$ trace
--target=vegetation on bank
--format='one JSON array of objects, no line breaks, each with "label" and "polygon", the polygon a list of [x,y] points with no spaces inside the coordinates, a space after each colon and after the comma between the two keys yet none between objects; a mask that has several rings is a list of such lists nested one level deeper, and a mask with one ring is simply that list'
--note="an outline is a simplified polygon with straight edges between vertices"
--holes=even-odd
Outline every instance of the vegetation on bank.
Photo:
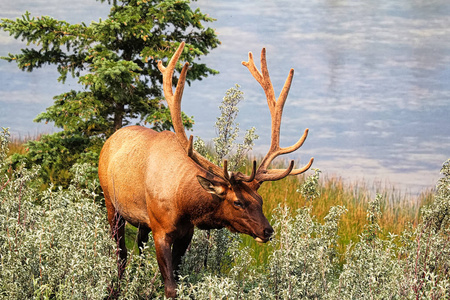
[{"label": "vegetation on bank", "polygon": [[[437,184],[433,199],[427,198],[418,215],[415,208],[401,206],[404,202],[393,203],[381,195],[368,199],[365,194],[357,194],[362,189],[350,190],[338,180],[317,180],[317,173],[299,181],[285,180],[268,187],[265,197],[265,209],[271,213],[271,221],[276,231],[275,239],[267,245],[259,246],[225,230],[213,231],[210,237],[198,230],[183,263],[183,274],[178,291],[180,299],[393,299],[450,299],[450,159],[441,170],[443,176]],[[83,175],[88,165],[77,165],[74,170],[74,179],[67,189],[48,189],[43,191],[33,183],[38,173],[38,166],[31,169],[20,168],[8,172],[7,151],[7,135],[4,131],[1,135],[0,172],[0,299],[103,299],[117,295],[120,289],[120,299],[136,299],[163,298],[163,289],[151,240],[140,257],[136,252],[131,253],[124,280],[117,282],[115,244],[110,237],[105,212],[95,191],[97,182],[87,180]],[[345,239],[345,234],[353,225],[356,235]],[[405,220],[403,228],[394,227],[395,220]],[[263,258],[257,252],[258,247],[266,250]],[[347,199],[340,203],[331,199]]]},{"label": "vegetation on bank", "polygon": [[[264,200],[263,210],[271,222],[272,214],[279,204],[288,206],[293,210],[308,207],[317,221],[323,222],[332,207],[337,206],[344,206],[348,211],[341,216],[338,232],[339,240],[337,245],[339,253],[343,254],[349,243],[359,242],[361,233],[368,222],[366,217],[371,201],[377,194],[381,194],[380,207],[383,213],[378,221],[381,228],[379,235],[383,237],[388,237],[390,233],[398,235],[402,233],[404,229],[410,226],[416,226],[419,221],[420,211],[423,206],[432,203],[433,193],[430,189],[415,197],[409,198],[392,188],[368,187],[364,182],[344,182],[343,178],[333,177],[319,178],[320,171],[316,169],[315,174],[308,179],[314,181],[313,187],[316,194],[313,202],[310,195],[306,197],[301,193],[298,187],[305,183],[305,177],[299,179],[294,177],[288,177],[280,182],[266,183],[260,188],[259,192]],[[244,243],[252,248],[258,258],[266,260],[270,251],[270,247],[255,245],[250,237],[243,237]]]},{"label": "vegetation on bank", "polygon": [[[311,195],[307,197],[300,193],[299,186],[304,183],[306,177],[288,177],[278,182],[267,182],[258,190],[264,200],[263,210],[268,219],[272,221],[272,212],[277,208],[279,204],[286,205],[294,210],[307,206],[311,207],[311,211],[318,221],[322,222],[332,206],[340,205],[347,207],[347,213],[341,217],[339,232],[340,237],[338,247],[340,253],[344,253],[346,244],[359,241],[359,235],[367,223],[366,214],[371,199],[378,193],[382,195],[380,205],[383,213],[379,221],[382,230],[379,234],[385,237],[390,233],[398,235],[409,226],[416,226],[419,220],[420,208],[433,202],[433,191],[427,190],[414,198],[410,198],[391,187],[369,187],[364,183],[360,182],[346,183],[342,178],[334,177],[319,178],[321,172],[317,169],[311,178],[315,193],[315,201],[311,201]],[[260,261],[267,261],[270,246],[256,244],[251,237],[242,236],[244,245],[250,246]],[[26,152],[26,142],[32,140],[39,140],[39,137],[26,137],[10,139],[8,155]],[[132,249],[134,241],[131,237],[137,233],[133,228],[128,228],[129,238],[128,246]],[[246,165],[242,171],[247,174],[251,172],[247,159],[247,163],[242,163],[242,156],[237,158],[241,162],[238,166]],[[49,186],[41,184],[41,188],[45,189]],[[250,128],[251,134],[254,135],[254,128]],[[242,152],[246,153],[247,148],[242,148]],[[231,92],[237,93],[234,87]],[[202,140],[196,144],[203,144]],[[212,155],[206,154],[210,159]],[[215,159],[219,164],[219,159]]]}]

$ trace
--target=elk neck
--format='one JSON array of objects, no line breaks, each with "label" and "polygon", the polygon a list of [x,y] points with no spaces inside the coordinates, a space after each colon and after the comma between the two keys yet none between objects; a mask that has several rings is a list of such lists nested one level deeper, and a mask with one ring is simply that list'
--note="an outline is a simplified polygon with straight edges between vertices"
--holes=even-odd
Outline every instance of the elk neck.
[{"label": "elk neck", "polygon": [[221,203],[224,201],[217,196],[209,193],[203,189],[197,179],[197,175],[199,175],[210,180],[222,181],[225,183],[221,178],[210,173],[192,161],[192,166],[184,172],[184,180],[179,182],[177,193],[179,193],[180,197],[176,197],[179,199],[178,207],[182,210],[184,214],[191,223],[201,229],[216,229],[225,227],[226,225],[220,216],[222,215],[221,208]]}]

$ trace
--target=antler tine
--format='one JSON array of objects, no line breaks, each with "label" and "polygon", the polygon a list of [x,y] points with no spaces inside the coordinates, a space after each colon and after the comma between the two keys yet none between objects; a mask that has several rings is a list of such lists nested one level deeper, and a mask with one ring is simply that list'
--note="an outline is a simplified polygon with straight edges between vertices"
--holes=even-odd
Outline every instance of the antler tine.
[{"label": "antler tine", "polygon": [[256,173],[256,160],[254,160],[252,164],[252,172],[250,176],[246,175],[245,175],[241,173],[240,172],[236,174],[236,179],[239,180],[246,182],[251,182],[255,179]]},{"label": "antler tine", "polygon": [[224,177],[228,182],[230,179],[230,177],[228,171],[228,162],[229,161],[225,160],[223,162],[223,171]]},{"label": "antler tine", "polygon": [[158,68],[161,72],[163,76],[163,87],[164,95],[168,104],[171,116],[174,129],[177,136],[179,140],[183,147],[187,147],[188,143],[189,143],[184,128],[181,116],[181,101],[184,89],[186,78],[187,71],[189,64],[188,62],[185,63],[181,72],[180,75],[175,92],[173,95],[172,85],[172,81],[173,75],[177,62],[180,57],[186,43],[182,42],[171,59],[166,67],[164,67],[162,61],[158,61]]},{"label": "antler tine", "polygon": [[291,171],[289,175],[298,175],[303,173],[307,171],[312,165],[314,161],[314,159],[312,156],[309,161],[303,168],[299,169],[295,169]]},{"label": "antler tine", "polygon": [[[264,170],[260,174],[258,180],[261,181],[270,181],[279,180],[289,175],[298,175],[303,173],[307,171],[311,166],[315,158],[310,158],[309,162],[302,168],[296,169],[291,168],[290,172],[286,174],[284,169],[273,169],[267,170],[268,165],[278,156],[283,154],[287,154],[293,152],[301,147],[306,139],[309,129],[305,129],[305,131],[301,138],[297,142],[297,143],[289,147],[282,148],[278,147],[278,150],[273,152],[269,152],[263,160],[258,170]],[[293,168],[294,161],[291,161],[292,166]]]},{"label": "antler tine", "polygon": [[193,149],[193,137],[191,134],[186,149],[186,151],[187,155],[200,166],[206,170],[225,180],[225,181],[229,181],[230,179],[227,169],[227,162],[225,159],[224,164],[224,168],[222,169],[209,161]]},{"label": "antler tine", "polygon": [[186,151],[189,157],[192,157],[194,149],[193,148],[193,136],[191,135],[190,134],[188,147]]},{"label": "antler tine", "polygon": [[254,62],[252,52],[248,52],[249,61],[247,62],[243,61],[242,64],[248,68],[250,72],[253,76],[260,84],[265,92],[269,107],[272,114],[272,108],[276,103],[274,90],[270,78],[268,71],[266,60],[266,50],[264,47],[261,52],[261,67],[262,73],[258,70]]},{"label": "antler tine", "polygon": [[267,100],[271,116],[271,126],[272,130],[271,135],[271,145],[269,151],[264,158],[256,173],[256,177],[258,181],[272,181],[281,179],[290,174],[295,175],[303,173],[311,166],[313,159],[303,168],[293,170],[293,161],[291,162],[290,167],[286,170],[281,170],[277,169],[273,170],[267,170],[268,166],[277,156],[295,151],[303,145],[308,133],[308,129],[306,129],[303,135],[296,144],[282,149],[279,145],[280,139],[280,131],[281,121],[284,105],[290,89],[294,73],[294,69],[291,69],[277,100],[275,97],[273,86],[271,82],[267,66],[266,55],[266,51],[264,47],[261,52],[261,73],[257,68],[254,62],[252,52],[249,53],[249,62],[242,62],[243,65],[247,67],[255,79],[259,82],[265,93]]},{"label": "antler tine", "polygon": [[268,169],[267,168],[272,161],[278,156],[283,154],[287,154],[295,151],[301,147],[306,139],[309,131],[308,127],[304,132],[301,138],[293,145],[292,146],[283,148],[279,147],[279,140],[276,144],[272,142],[270,150],[264,158],[262,162],[261,163],[260,168],[264,169]]},{"label": "antler tine", "polygon": [[179,77],[176,89],[174,95],[172,88],[172,82],[173,75],[177,62],[180,57],[186,43],[182,42],[176,51],[166,67],[164,67],[162,61],[158,61],[158,67],[163,76],[163,87],[164,95],[168,104],[174,129],[178,140],[189,156],[199,165],[208,171],[226,180],[223,174],[223,170],[219,167],[212,163],[195,151],[193,149],[193,140],[192,135],[188,141],[184,128],[181,116],[181,101],[186,79],[186,76],[189,64],[188,62],[185,63]]},{"label": "antler tine", "polygon": [[282,179],[288,176],[289,175],[297,175],[301,174],[305,172],[311,167],[314,160],[314,158],[311,158],[310,160],[303,168],[299,169],[293,169],[294,163],[293,159],[292,162],[291,160],[289,167],[286,169],[272,169],[266,170],[266,173],[261,175],[260,176],[258,180],[261,182],[264,181],[274,181]]}]

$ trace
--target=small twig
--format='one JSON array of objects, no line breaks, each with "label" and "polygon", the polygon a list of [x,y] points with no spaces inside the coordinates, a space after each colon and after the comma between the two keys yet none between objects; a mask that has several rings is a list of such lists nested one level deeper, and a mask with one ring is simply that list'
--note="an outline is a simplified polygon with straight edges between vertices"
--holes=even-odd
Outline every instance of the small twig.
[{"label": "small twig", "polygon": [[20,186],[19,192],[18,211],[18,223],[16,224],[20,225],[21,209],[21,203],[22,195],[23,181],[21,181]]},{"label": "small twig", "polygon": [[[11,178],[8,178],[8,179],[0,189],[1,192],[5,187],[6,187],[9,182],[10,182]],[[6,198],[1,202],[3,203],[4,202]]]},{"label": "small twig", "polygon": [[154,290],[155,290],[155,286],[154,284],[156,280],[157,276],[159,273],[159,269],[157,269],[154,276],[153,277],[151,281],[151,289],[149,295],[152,295]]}]

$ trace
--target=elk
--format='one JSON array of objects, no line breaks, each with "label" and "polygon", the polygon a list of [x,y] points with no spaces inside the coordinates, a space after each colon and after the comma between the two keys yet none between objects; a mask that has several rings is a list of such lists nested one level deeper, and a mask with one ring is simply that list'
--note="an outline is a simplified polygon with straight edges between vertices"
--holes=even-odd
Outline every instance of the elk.
[{"label": "elk", "polygon": [[125,246],[124,227],[125,221],[138,228],[138,246],[147,242],[149,233],[153,234],[158,265],[164,281],[166,298],[176,297],[176,286],[175,275],[181,263],[181,259],[189,245],[196,227],[200,229],[211,229],[226,228],[231,231],[250,235],[257,241],[263,243],[268,242],[273,234],[273,230],[262,210],[263,201],[257,190],[264,181],[277,181],[289,175],[298,175],[308,170],[313,162],[313,157],[304,168],[294,169],[294,161],[291,161],[287,169],[268,169],[269,165],[277,156],[295,151],[303,145],[308,133],[308,128],[294,145],[284,148],[279,146],[281,120],[283,108],[292,82],[293,69],[291,69],[278,99],[276,99],[267,68],[265,48],[261,53],[261,72],[256,68],[251,51],[248,56],[248,62],[243,62],[253,76],[260,84],[265,92],[272,120],[271,146],[258,168],[253,160],[251,176],[237,172],[228,172],[226,159],[222,168],[210,162],[194,150],[192,144],[192,136],[188,139],[184,129],[181,117],[181,101],[189,63],[184,63],[174,94],[172,80],[175,67],[184,47],[183,41],[165,68],[160,60],[157,65],[163,76],[163,90],[172,118],[174,132],[168,131],[159,132],[140,126],[129,126],[118,130],[106,141],[101,151],[99,162],[99,179],[104,193],[108,220],[119,248],[119,278],[123,272],[126,264],[127,250]]}]

